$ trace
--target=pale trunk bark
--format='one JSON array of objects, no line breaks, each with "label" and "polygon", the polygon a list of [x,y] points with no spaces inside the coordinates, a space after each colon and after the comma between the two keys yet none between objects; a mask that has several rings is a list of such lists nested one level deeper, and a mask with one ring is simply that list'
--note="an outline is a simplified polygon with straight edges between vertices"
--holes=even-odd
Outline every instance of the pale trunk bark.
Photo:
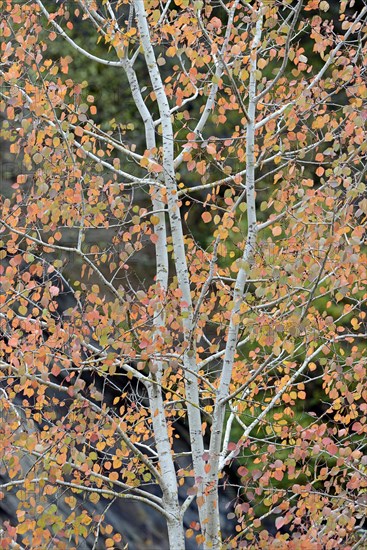
[{"label": "pale trunk bark", "polygon": [[207,529],[205,536],[205,549],[218,550],[222,547],[218,495],[218,478],[220,467],[221,450],[226,404],[222,402],[228,394],[237,346],[239,329],[239,320],[240,307],[243,301],[245,284],[248,277],[249,265],[252,259],[256,242],[257,228],[255,194],[255,156],[254,147],[255,143],[256,91],[256,66],[257,48],[261,39],[262,25],[262,17],[260,8],[251,54],[249,92],[248,119],[246,137],[246,181],[247,215],[248,227],[246,244],[235,285],[231,315],[221,377],[217,395],[217,399],[214,410],[209,455],[210,470],[206,476],[207,506],[207,512],[208,516]]},{"label": "pale trunk bark", "polygon": [[[165,414],[164,402],[162,397],[161,382],[163,371],[162,361],[152,361],[152,366],[156,374],[151,374],[153,382],[147,386],[155,441],[163,483],[161,487],[163,495],[163,508],[175,518],[167,521],[167,525],[170,547],[184,550],[185,544],[183,525],[178,498],[177,481]],[[166,226],[164,210],[165,206],[160,195],[160,191],[156,192],[152,189],[152,205],[159,222],[153,227],[157,240],[155,245],[156,259],[156,284],[166,295],[168,282],[168,260]],[[145,104],[141,94],[138,80],[134,71],[128,60],[124,60],[124,67],[130,86],[134,100],[144,123],[147,149],[152,150],[156,148],[155,131],[153,120],[151,114]],[[164,309],[160,314],[154,316],[153,324],[157,332],[165,321]]]},{"label": "pale trunk bark", "polygon": [[[168,211],[169,215],[175,259],[175,265],[179,287],[182,292],[182,304],[184,338],[188,343],[192,327],[192,316],[193,312],[185,250],[180,210],[178,203],[178,196],[174,165],[174,138],[169,105],[150,39],[149,30],[143,0],[135,0],[134,4],[141,41],[147,66],[154,91],[156,95],[161,120],[163,139],[163,157],[164,179],[167,190]],[[196,372],[196,364],[195,351],[191,349],[186,349],[184,357],[185,377],[187,405],[191,446],[195,474],[197,478],[200,495],[204,475],[203,462],[203,456],[204,450],[201,429],[201,418],[199,406],[199,394],[197,377],[188,370]],[[199,517],[203,515],[199,507]]]}]

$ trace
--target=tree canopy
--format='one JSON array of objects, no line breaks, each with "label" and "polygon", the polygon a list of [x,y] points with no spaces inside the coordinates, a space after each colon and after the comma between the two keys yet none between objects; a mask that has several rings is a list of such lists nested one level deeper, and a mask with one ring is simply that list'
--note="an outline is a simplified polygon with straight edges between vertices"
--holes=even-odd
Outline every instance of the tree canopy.
[{"label": "tree canopy", "polygon": [[[8,144],[17,182],[1,189],[0,238],[0,329],[3,337],[0,345],[2,500],[13,491],[18,499],[17,517],[3,525],[1,547],[20,544],[28,548],[77,548],[91,536],[93,548],[124,548],[124,533],[108,525],[108,506],[119,498],[144,503],[165,518],[170,549],[184,550],[186,538],[205,550],[227,548],[355,549],[365,541],[367,459],[365,453],[367,400],[366,379],[366,235],[367,5],[353,1],[293,0],[118,0],[53,2],[2,0],[2,52],[0,105],[5,117],[1,136]],[[236,469],[238,478],[227,519],[236,523],[231,536],[224,538],[219,489],[226,490],[228,468]],[[82,65],[102,70],[91,91]],[[189,450],[183,454],[178,448],[182,424],[189,430]],[[108,502],[101,514],[79,504],[82,498],[97,506],[101,498]],[[190,508],[197,507],[198,518],[185,529],[184,518]],[[64,512],[48,502],[60,489]]]}]

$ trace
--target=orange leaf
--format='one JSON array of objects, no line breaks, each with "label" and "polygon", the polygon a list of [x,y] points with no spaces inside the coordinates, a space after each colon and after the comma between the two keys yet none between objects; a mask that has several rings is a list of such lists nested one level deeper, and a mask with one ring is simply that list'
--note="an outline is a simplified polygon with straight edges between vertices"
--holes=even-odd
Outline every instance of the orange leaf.
[{"label": "orange leaf", "polygon": [[204,175],[206,171],[207,167],[206,163],[204,160],[199,162],[196,165],[197,172],[201,175]]},{"label": "orange leaf", "polygon": [[214,155],[216,152],[216,147],[214,143],[209,143],[206,148],[206,149],[208,153],[209,154]]},{"label": "orange leaf", "polygon": [[207,212],[203,212],[202,216],[201,216],[203,221],[205,222],[203,223],[208,223],[212,220],[212,216],[209,212],[205,211]]},{"label": "orange leaf", "polygon": [[150,171],[152,172],[159,173],[163,171],[163,167],[157,163],[151,163],[149,166]]}]

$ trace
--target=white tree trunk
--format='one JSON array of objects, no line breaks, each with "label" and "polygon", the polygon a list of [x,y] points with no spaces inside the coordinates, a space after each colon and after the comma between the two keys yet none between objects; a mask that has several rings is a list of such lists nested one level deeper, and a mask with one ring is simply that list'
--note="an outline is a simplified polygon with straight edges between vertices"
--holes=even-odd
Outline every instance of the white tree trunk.
[{"label": "white tree trunk", "polygon": [[[165,409],[162,395],[161,382],[163,371],[163,366],[161,361],[152,360],[151,383],[147,383],[151,417],[156,446],[162,478],[161,488],[163,493],[163,507],[175,518],[167,522],[170,547],[182,550],[185,546],[185,541],[179,503],[175,468],[171,451],[171,446],[165,414]],[[169,266],[167,248],[167,235],[164,209],[165,205],[159,193],[153,189],[151,194],[153,210],[160,221],[154,226],[154,231],[157,238],[155,245],[156,265],[156,283],[165,296],[167,292]],[[146,143],[147,150],[155,150],[156,146],[155,131],[152,115],[147,108],[142,97],[137,76],[129,60],[124,60],[123,64],[130,86],[135,104],[144,123]],[[157,332],[165,322],[164,308],[153,318],[153,325]]]},{"label": "white tree trunk", "polygon": [[206,478],[207,504],[207,512],[208,516],[205,548],[219,550],[222,546],[220,524],[218,485],[218,479],[220,468],[221,449],[226,405],[224,399],[228,396],[235,356],[237,348],[239,328],[239,318],[240,308],[244,298],[244,290],[256,242],[257,228],[255,194],[255,156],[254,149],[255,139],[256,93],[256,68],[257,48],[260,42],[262,29],[262,15],[260,6],[255,34],[252,46],[249,91],[248,119],[246,137],[246,186],[248,231],[246,244],[235,285],[231,315],[221,377],[214,410],[209,453],[210,470]]},{"label": "white tree trunk", "polygon": [[[153,88],[156,95],[161,120],[163,139],[163,157],[164,179],[167,190],[168,211],[173,243],[175,265],[179,287],[182,292],[182,310],[184,337],[186,343],[192,342],[191,335],[193,328],[193,311],[183,233],[174,165],[174,137],[171,119],[170,108],[156,60],[154,50],[151,43],[143,0],[134,0],[134,5],[145,58]],[[186,395],[191,448],[194,469],[198,487],[198,495],[202,496],[204,473],[204,463],[203,459],[204,449],[201,427],[201,417],[199,403],[198,379],[195,374],[197,370],[195,349],[190,346],[185,349],[184,360]],[[199,507],[199,515],[202,522],[205,516],[201,507]]]}]

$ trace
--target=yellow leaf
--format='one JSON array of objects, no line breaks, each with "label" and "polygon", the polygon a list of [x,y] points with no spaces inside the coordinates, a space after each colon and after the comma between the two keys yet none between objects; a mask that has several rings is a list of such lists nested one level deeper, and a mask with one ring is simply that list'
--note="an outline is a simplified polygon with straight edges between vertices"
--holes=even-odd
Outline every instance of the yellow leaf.
[{"label": "yellow leaf", "polygon": [[279,164],[281,162],[282,158],[282,156],[281,155],[277,155],[274,159],[274,163],[277,164]]},{"label": "yellow leaf", "polygon": [[169,57],[173,57],[176,53],[176,48],[173,46],[169,47],[166,51],[166,56]]},{"label": "yellow leaf", "polygon": [[351,324],[354,330],[355,330],[359,329],[360,325],[360,324],[356,318],[354,318],[351,320]]},{"label": "yellow leaf", "polygon": [[243,69],[240,74],[240,79],[243,81],[247,80],[249,76],[249,72],[245,69]]},{"label": "yellow leaf", "polygon": [[26,533],[29,529],[30,528],[28,524],[28,522],[24,522],[17,526],[17,533],[22,535]]}]

